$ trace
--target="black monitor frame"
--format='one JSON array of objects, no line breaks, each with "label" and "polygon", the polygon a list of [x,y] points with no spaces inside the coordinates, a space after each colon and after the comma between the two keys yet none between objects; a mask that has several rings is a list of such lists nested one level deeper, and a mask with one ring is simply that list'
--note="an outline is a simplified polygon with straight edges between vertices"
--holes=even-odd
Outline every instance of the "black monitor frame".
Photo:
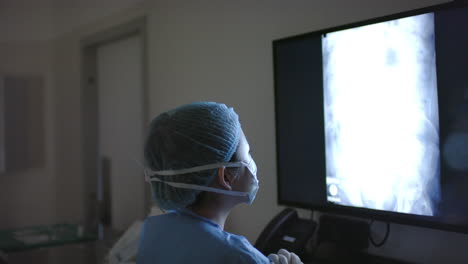
[{"label": "black monitor frame", "polygon": [[[281,187],[282,178],[280,174],[280,154],[278,150],[276,152],[277,176],[277,203],[280,205],[289,206],[326,212],[365,218],[387,222],[439,229],[447,231],[463,233],[468,234],[468,225],[464,227],[457,225],[438,222],[434,219],[431,220],[432,217],[378,210],[371,209],[330,204],[330,203],[325,206],[321,206],[281,199]],[[279,44],[309,38],[315,36],[342,30],[406,17],[413,16],[425,13],[434,12],[464,7],[468,7],[468,1],[464,0],[459,1],[455,0],[456,1],[426,7],[422,8],[370,19],[344,25],[333,27],[298,35],[277,39],[272,42],[273,52],[274,85],[275,103],[275,117],[276,139],[276,146],[278,149],[279,143],[278,128],[278,113],[277,109],[278,103],[277,66],[276,50]],[[323,142],[324,146],[325,149],[325,142]]]}]

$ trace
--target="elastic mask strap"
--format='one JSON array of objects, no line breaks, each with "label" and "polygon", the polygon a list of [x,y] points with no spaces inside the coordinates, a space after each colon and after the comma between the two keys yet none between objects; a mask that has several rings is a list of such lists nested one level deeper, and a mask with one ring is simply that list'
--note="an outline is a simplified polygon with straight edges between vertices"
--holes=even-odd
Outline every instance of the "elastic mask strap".
[{"label": "elastic mask strap", "polygon": [[[223,162],[225,163],[220,163],[198,166],[186,169],[174,170],[153,171],[149,169],[144,169],[145,176],[145,180],[148,182],[155,181],[164,183],[175,188],[192,189],[196,190],[213,192],[223,194],[238,196],[247,196],[250,195],[246,192],[231,191],[205,186],[193,184],[184,183],[180,182],[174,182],[162,180],[158,178],[153,175],[163,176],[170,176],[186,174],[201,171],[213,169],[217,169],[223,167],[240,167],[244,166],[243,162]],[[152,175],[154,176],[148,176]]]},{"label": "elastic mask strap", "polygon": [[149,173],[149,174],[153,175],[166,176],[171,176],[178,175],[207,170],[220,168],[223,167],[242,167],[244,163],[240,162],[223,162],[225,163],[220,163],[205,165],[190,168],[184,169],[174,170],[170,170],[154,171],[147,169]]},{"label": "elastic mask strap", "polygon": [[155,177],[149,177],[151,178],[146,180],[161,182],[173,187],[187,189],[192,189],[196,190],[213,192],[223,194],[238,196],[247,196],[250,195],[246,192],[242,192],[225,190],[220,189],[211,187],[192,184],[183,183],[179,182],[175,182],[165,181]]}]

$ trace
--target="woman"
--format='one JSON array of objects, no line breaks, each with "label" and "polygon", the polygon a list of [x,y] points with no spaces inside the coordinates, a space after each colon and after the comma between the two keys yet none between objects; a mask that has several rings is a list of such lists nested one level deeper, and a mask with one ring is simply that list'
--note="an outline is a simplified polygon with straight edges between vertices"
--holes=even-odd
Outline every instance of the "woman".
[{"label": "woman", "polygon": [[[250,147],[242,130],[236,113],[225,105],[211,102],[201,102],[182,106],[157,116],[151,123],[149,133],[145,142],[144,153],[146,165],[146,179],[151,185],[154,201],[162,209],[170,212],[166,214],[147,218],[142,231],[137,260],[138,264],[155,263],[270,263],[269,259],[257,250],[243,237],[232,234],[223,230],[226,219],[233,208],[240,203],[252,203],[259,187],[256,175],[257,170],[256,165],[250,154]],[[271,257],[278,263],[278,255]]]}]

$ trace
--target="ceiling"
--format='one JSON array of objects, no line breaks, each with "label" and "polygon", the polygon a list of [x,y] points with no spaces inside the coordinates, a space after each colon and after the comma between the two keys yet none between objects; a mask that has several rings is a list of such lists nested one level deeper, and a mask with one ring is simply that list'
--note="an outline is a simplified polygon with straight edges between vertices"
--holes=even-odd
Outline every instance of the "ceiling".
[{"label": "ceiling", "polygon": [[146,0],[0,0],[0,42],[37,41],[44,41],[52,39],[60,35],[73,30],[81,26],[92,22],[99,19],[119,12],[139,4]]}]

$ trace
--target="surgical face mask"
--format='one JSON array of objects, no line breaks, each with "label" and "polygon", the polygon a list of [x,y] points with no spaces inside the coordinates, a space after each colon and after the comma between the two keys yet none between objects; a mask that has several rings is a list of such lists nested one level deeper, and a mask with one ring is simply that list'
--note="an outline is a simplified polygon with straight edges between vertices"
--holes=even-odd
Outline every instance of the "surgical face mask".
[{"label": "surgical face mask", "polygon": [[[144,170],[145,176],[145,180],[149,183],[153,181],[161,182],[173,187],[180,188],[189,189],[212,192],[234,196],[247,197],[248,199],[246,203],[251,204],[254,200],[258,191],[259,187],[259,183],[257,177],[256,178],[257,169],[256,165],[252,158],[249,156],[249,162],[228,162],[205,165],[186,169],[174,170],[154,171],[147,169]],[[223,167],[230,168],[240,168],[244,167],[248,169],[251,182],[249,184],[249,190],[246,192],[233,191],[220,189],[202,185],[191,184],[179,182],[174,182],[163,180],[156,176],[170,176],[179,175],[206,170],[222,168]],[[236,177],[240,177],[237,174]]]}]

